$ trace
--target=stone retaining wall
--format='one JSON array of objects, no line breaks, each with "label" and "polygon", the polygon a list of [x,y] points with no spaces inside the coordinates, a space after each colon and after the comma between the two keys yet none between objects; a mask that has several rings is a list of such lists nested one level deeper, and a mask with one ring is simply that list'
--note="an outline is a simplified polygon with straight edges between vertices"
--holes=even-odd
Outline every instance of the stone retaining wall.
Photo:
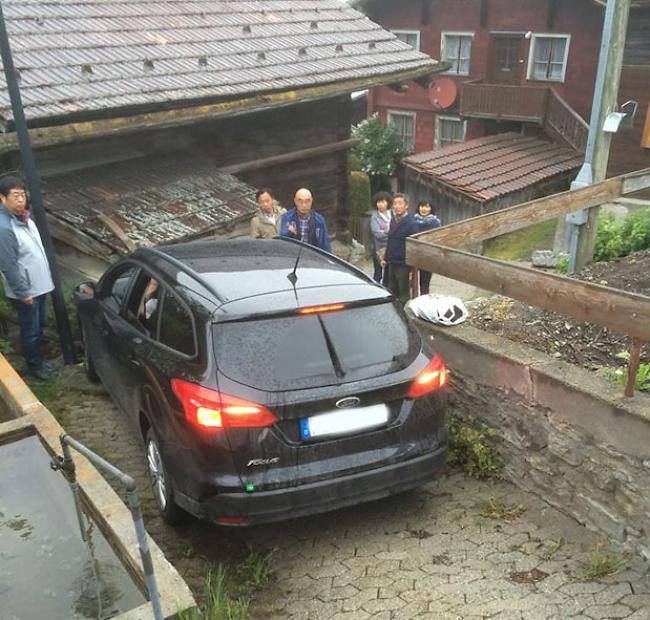
[{"label": "stone retaining wall", "polygon": [[419,328],[433,336],[436,347],[450,367],[452,381],[451,411],[460,417],[475,416],[496,430],[501,439],[500,451],[506,462],[505,475],[521,488],[534,493],[591,528],[617,540],[650,560],[650,397],[637,392],[633,399],[624,399],[622,386],[614,385],[586,370],[552,358],[533,349],[466,325],[443,329],[418,320]]}]

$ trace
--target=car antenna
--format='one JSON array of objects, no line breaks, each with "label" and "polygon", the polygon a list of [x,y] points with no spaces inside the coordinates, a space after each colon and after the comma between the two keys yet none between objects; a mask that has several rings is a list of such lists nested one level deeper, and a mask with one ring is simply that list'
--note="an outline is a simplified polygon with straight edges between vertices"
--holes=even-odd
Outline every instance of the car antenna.
[{"label": "car antenna", "polygon": [[297,273],[297,269],[301,256],[302,250],[305,244],[301,243],[294,267],[292,272],[287,275],[288,280],[292,283],[295,292],[295,286],[298,278]]}]

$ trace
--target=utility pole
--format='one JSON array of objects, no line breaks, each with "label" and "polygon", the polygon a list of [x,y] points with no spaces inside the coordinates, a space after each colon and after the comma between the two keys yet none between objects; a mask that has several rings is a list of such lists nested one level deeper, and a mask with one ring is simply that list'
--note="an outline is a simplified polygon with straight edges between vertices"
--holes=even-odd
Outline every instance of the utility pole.
[{"label": "utility pole", "polygon": [[10,46],[1,1],[0,3],[0,53],[11,103],[13,116],[20,149],[23,169],[30,194],[30,206],[33,213],[35,223],[39,231],[49,265],[54,285],[52,296],[55,315],[65,364],[76,364],[76,359],[68,315],[63,296],[59,272],[52,241],[47,224],[40,183],[32,149],[22,103],[17,77]]},{"label": "utility pole", "polygon": [[[587,186],[605,179],[609,155],[612,133],[603,131],[603,126],[608,115],[616,110],[631,0],[608,0],[606,8],[598,67],[584,164],[575,180],[571,185],[571,190]],[[581,209],[566,216],[569,239],[570,262],[569,273],[579,270],[592,261],[594,252],[599,212],[599,206],[588,209]]]}]

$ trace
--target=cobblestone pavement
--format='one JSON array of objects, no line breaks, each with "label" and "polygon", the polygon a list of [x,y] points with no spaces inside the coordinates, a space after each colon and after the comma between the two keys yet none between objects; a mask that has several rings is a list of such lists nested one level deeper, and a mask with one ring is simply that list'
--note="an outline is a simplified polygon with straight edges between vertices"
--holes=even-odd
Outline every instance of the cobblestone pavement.
[{"label": "cobblestone pavement", "polygon": [[[199,597],[207,570],[220,562],[235,564],[245,556],[249,547],[259,550],[273,549],[274,580],[253,606],[253,617],[296,620],[399,620],[403,619],[460,620],[615,619],[650,620],[650,579],[647,566],[640,558],[627,557],[624,569],[615,575],[588,582],[582,577],[599,538],[533,496],[521,493],[511,483],[485,484],[455,473],[413,492],[357,507],[286,523],[241,530],[225,530],[195,521],[180,529],[167,528],[157,516],[149,490],[142,447],[101,389],[87,383],[78,367],[63,371],[63,392],[52,410],[69,433],[136,478],[145,508],[147,528]],[[511,521],[480,516],[491,497],[510,506],[522,506],[526,511]],[[617,551],[608,544],[600,553]]]}]

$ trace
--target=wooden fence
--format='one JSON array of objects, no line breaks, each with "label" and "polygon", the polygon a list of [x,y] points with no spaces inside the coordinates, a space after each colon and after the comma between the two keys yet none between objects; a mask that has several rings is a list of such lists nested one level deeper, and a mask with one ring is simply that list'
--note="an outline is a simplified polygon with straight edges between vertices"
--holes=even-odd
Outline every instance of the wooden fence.
[{"label": "wooden fence", "polygon": [[469,253],[461,249],[482,241],[581,209],[595,207],[630,193],[650,187],[650,168],[613,178],[581,189],[558,194],[418,234],[406,240],[406,257],[408,265],[426,270],[513,298],[528,304],[623,333],[632,338],[625,396],[632,397],[639,364],[642,344],[650,340],[650,297],[620,290]]}]

